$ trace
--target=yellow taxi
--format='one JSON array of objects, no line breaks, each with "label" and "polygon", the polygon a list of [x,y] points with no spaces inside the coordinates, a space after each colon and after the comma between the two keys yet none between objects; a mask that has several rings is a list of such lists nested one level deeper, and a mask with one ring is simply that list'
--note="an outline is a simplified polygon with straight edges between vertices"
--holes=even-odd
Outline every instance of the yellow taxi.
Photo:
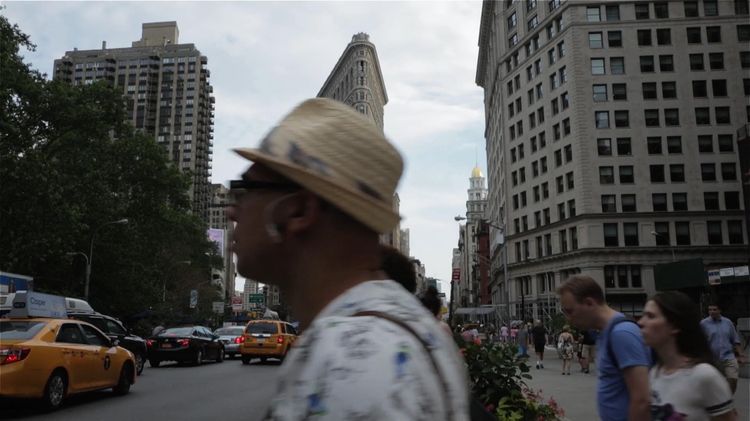
[{"label": "yellow taxi", "polygon": [[135,380],[135,360],[130,352],[120,347],[94,326],[85,322],[65,318],[65,302],[63,297],[33,292],[18,292],[14,300],[10,314],[0,319],[0,397],[19,398],[40,398],[47,409],[57,409],[68,395],[95,390],[112,388],[116,394],[127,394]]},{"label": "yellow taxi", "polygon": [[290,348],[297,338],[297,330],[292,324],[278,320],[252,320],[247,325],[242,337],[240,351],[243,364],[249,364],[252,358],[260,358],[261,362],[265,362],[268,357],[275,358],[283,361]]}]

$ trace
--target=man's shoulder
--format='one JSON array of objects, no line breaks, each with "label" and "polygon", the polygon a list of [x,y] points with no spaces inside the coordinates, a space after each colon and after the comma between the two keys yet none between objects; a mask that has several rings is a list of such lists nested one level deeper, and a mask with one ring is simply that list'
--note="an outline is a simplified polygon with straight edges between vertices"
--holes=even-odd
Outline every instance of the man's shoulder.
[{"label": "man's shoulder", "polygon": [[[318,338],[325,338],[329,340],[344,336],[369,337],[376,337],[381,346],[377,347],[383,349],[383,345],[397,341],[401,343],[405,341],[419,343],[421,337],[429,335],[439,328],[435,319],[434,327],[425,320],[420,319],[404,320],[398,319],[398,323],[376,315],[331,315],[317,319],[311,328]],[[420,337],[415,336],[409,329],[410,329]]]},{"label": "man's shoulder", "polygon": [[611,331],[606,339],[616,349],[623,347],[627,348],[634,347],[641,347],[645,345],[641,334],[639,325],[632,320],[626,319],[628,320],[616,321],[617,324],[611,327]]},{"label": "man's shoulder", "polygon": [[640,337],[640,327],[636,321],[631,319],[626,318],[622,318],[618,318],[612,321],[609,330],[611,335],[612,334],[623,332],[628,332],[638,334]]}]

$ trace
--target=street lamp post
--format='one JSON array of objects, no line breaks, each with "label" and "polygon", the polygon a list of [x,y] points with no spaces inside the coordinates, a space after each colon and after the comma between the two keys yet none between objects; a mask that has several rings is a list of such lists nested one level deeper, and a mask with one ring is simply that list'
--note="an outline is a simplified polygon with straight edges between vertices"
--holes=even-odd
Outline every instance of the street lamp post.
[{"label": "street lamp post", "polygon": [[[166,272],[168,273],[176,266],[180,264],[185,264],[189,265],[192,264],[192,260],[185,260],[181,261],[175,262],[169,266]],[[163,287],[162,302],[164,303],[166,300],[166,277],[165,275],[163,282]]]},{"label": "street lamp post", "polygon": [[105,226],[115,224],[126,224],[130,221],[126,218],[124,218],[114,221],[106,222],[95,229],[92,235],[90,243],[90,248],[87,260],[85,283],[84,296],[86,301],[88,301],[89,295],[90,278],[93,260],[93,254],[94,242],[96,234],[99,230]]}]

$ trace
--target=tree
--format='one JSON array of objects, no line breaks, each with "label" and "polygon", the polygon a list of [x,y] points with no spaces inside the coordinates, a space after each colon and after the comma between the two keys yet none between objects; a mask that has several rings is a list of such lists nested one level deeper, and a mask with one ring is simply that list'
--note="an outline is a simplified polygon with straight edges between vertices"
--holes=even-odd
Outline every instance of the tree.
[{"label": "tree", "polygon": [[91,304],[100,311],[125,316],[159,304],[165,273],[175,261],[192,260],[185,277],[210,280],[210,267],[216,263],[213,246],[206,237],[206,225],[190,212],[188,194],[189,178],[169,163],[164,151],[152,138],[137,131],[129,124],[122,95],[103,82],[87,86],[71,86],[63,82],[51,81],[22,61],[21,49],[35,49],[29,37],[4,17],[0,16],[0,155],[0,239],[0,269],[33,276],[37,290],[73,296],[82,296],[84,262],[69,257],[68,252],[82,251],[87,254],[93,232],[107,221],[129,218],[128,225],[108,226],[97,232],[91,276]]}]

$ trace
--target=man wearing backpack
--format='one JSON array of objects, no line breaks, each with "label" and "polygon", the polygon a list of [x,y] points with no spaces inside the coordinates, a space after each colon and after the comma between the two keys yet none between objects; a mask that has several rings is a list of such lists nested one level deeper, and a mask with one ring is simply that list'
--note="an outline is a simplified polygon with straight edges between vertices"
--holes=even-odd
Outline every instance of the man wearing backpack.
[{"label": "man wearing backpack", "polygon": [[566,280],[558,289],[562,311],[570,323],[580,329],[596,329],[600,331],[596,344],[597,348],[596,364],[598,369],[597,402],[600,419],[604,421],[633,421],[650,419],[650,411],[648,373],[650,362],[649,352],[643,341],[638,325],[610,307],[605,303],[602,289],[593,278],[583,275],[574,275]]}]

